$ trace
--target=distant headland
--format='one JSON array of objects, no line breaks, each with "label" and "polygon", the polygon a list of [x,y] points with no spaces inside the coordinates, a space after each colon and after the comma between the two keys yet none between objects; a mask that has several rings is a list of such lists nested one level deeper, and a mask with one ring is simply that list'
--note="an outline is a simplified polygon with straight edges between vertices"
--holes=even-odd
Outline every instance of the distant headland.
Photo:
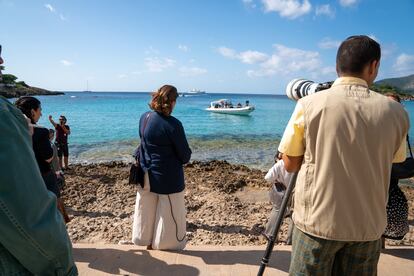
[{"label": "distant headland", "polygon": [[17,98],[21,96],[27,96],[50,95],[62,95],[65,93],[61,92],[51,91],[45,89],[34,87],[28,85],[23,81],[17,81],[17,77],[11,74],[0,75],[0,96],[3,96],[7,98]]}]

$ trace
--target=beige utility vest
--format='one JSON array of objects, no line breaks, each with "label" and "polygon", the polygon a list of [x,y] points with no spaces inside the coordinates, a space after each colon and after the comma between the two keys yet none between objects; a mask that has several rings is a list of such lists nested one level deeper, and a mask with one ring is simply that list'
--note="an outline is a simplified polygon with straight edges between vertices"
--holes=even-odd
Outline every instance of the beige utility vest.
[{"label": "beige utility vest", "polygon": [[386,208],[391,167],[393,158],[407,133],[409,125],[408,115],[399,103],[391,100],[384,96],[370,90],[364,85],[356,83],[335,83],[330,89],[311,95],[300,100],[304,110],[305,136],[305,151],[303,163],[298,175],[295,191],[294,221],[296,226],[305,233],[325,239],[343,241],[370,241],[379,239],[386,227]]}]

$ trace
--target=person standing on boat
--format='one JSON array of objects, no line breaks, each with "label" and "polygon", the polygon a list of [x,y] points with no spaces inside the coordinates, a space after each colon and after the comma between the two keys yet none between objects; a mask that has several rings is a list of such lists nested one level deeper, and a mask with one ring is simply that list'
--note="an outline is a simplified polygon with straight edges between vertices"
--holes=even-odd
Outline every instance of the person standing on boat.
[{"label": "person standing on boat", "polygon": [[138,153],[141,166],[145,172],[143,187],[138,186],[134,216],[132,242],[137,245],[145,246],[149,249],[172,250],[179,250],[184,248],[186,244],[186,212],[184,200],[185,188],[183,164],[189,162],[192,152],[188,144],[184,130],[180,121],[171,115],[175,106],[178,95],[176,87],[169,85],[164,85],[153,94],[150,107],[154,112],[147,112],[142,115],[139,124],[139,133],[141,140],[141,145]]}]

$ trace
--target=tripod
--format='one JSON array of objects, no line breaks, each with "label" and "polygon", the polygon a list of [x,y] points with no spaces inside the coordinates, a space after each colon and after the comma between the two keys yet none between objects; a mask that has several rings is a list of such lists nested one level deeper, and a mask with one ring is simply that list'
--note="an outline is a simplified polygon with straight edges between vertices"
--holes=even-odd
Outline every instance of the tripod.
[{"label": "tripod", "polygon": [[293,190],[295,186],[297,177],[297,173],[294,173],[290,181],[287,189],[283,198],[279,213],[278,214],[276,222],[276,227],[275,227],[273,232],[269,239],[266,249],[265,253],[261,261],[260,267],[257,275],[262,276],[267,265],[268,265],[272,251],[273,251],[274,246],[279,230],[284,218],[286,211],[288,203],[290,200],[292,193]]}]

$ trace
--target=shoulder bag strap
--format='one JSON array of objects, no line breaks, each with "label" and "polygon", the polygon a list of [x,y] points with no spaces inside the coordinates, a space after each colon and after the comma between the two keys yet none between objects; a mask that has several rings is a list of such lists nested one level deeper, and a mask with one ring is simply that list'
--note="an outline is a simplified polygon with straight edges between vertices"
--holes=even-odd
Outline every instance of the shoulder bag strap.
[{"label": "shoulder bag strap", "polygon": [[141,135],[143,141],[144,139],[144,135],[145,129],[151,113],[148,113],[143,123],[143,129]]}]

